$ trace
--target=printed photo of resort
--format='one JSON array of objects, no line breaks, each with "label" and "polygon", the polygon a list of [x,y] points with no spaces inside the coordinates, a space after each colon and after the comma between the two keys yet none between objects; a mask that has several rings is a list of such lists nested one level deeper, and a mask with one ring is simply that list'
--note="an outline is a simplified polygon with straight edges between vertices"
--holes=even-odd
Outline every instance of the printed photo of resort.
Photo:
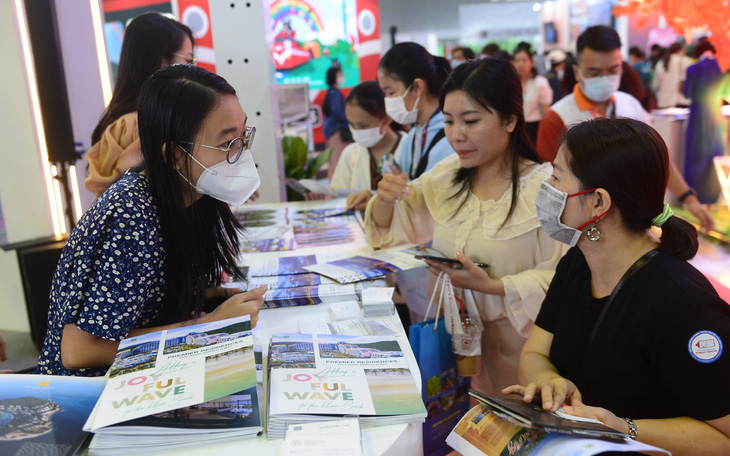
[{"label": "printed photo of resort", "polygon": [[406,368],[384,368],[380,369],[364,369],[373,404],[377,415],[393,415],[427,413],[424,404],[410,370]]},{"label": "printed photo of resort", "polygon": [[232,391],[242,390],[255,386],[257,381],[255,363],[254,350],[252,344],[244,347],[205,357],[205,373],[204,400],[208,401],[228,394]]},{"label": "printed photo of resort", "polygon": [[163,353],[166,355],[192,350],[225,342],[237,339],[251,335],[251,326],[250,321],[239,322],[234,324],[228,324],[218,321],[209,324],[171,330],[167,333]]},{"label": "printed photo of resort", "polygon": [[404,357],[402,350],[397,341],[393,340],[384,340],[365,336],[361,337],[348,337],[340,335],[317,335],[318,342],[319,354],[320,358],[368,358],[372,359],[379,358],[399,358]]},{"label": "printed photo of resort", "polygon": [[115,359],[110,369],[110,378],[155,367],[160,343],[159,340],[141,340],[141,342],[126,346],[121,345],[115,357]]},{"label": "printed photo of resort", "polygon": [[313,340],[311,334],[280,334],[272,336],[269,359],[268,361],[271,368],[316,368]]},{"label": "printed photo of resort", "polygon": [[189,428],[204,427],[208,428],[214,421],[217,428],[252,426],[260,424],[258,419],[259,413],[255,387],[237,393],[191,406],[157,414],[128,422],[121,425],[143,425],[152,426],[159,424],[168,427],[182,427]]}]

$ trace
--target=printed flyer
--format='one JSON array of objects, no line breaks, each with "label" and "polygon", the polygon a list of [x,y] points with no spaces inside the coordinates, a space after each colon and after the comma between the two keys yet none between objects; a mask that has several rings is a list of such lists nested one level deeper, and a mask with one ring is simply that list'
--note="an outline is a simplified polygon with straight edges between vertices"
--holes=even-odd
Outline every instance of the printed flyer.
[{"label": "printed flyer", "polygon": [[355,415],[374,418],[369,424],[378,424],[378,417],[401,416],[400,422],[422,422],[426,415],[426,410],[408,361],[398,340],[394,337],[380,336],[363,336],[296,334],[280,334],[272,336],[269,355],[270,381],[269,437],[274,438],[280,428],[277,423],[297,423],[297,416],[312,415],[323,415],[323,419],[333,415]]},{"label": "printed flyer", "polygon": [[142,417],[203,403],[247,389],[256,385],[256,374],[250,316],[236,318],[153,333],[127,339],[120,344],[115,360],[109,371],[109,379],[97,404],[84,429],[94,431],[106,426]]},{"label": "printed flyer", "polygon": [[421,252],[418,247],[413,246],[405,248],[401,247],[380,250],[367,255],[358,255],[325,263],[319,263],[303,266],[303,269],[321,274],[343,284],[347,284],[380,276],[391,273],[413,268],[428,267],[425,262],[414,257]]}]

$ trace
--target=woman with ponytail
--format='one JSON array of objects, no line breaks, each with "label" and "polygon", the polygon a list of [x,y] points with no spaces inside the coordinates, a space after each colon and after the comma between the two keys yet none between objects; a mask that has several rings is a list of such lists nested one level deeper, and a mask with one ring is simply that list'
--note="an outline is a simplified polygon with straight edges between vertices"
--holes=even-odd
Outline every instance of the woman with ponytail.
[{"label": "woman with ponytail", "polygon": [[[551,237],[573,246],[560,262],[519,362],[520,385],[510,386],[502,392],[521,394],[528,403],[540,395],[543,408],[552,411],[565,404],[566,412],[595,419],[638,440],[670,450],[674,454],[730,454],[730,389],[726,388],[730,372],[730,356],[722,351],[730,339],[730,306],[720,298],[708,280],[688,262],[698,250],[697,232],[692,225],[673,215],[670,207],[663,202],[669,171],[667,147],[655,129],[637,120],[600,118],[573,126],[565,135],[554,164],[553,176],[541,185],[536,204],[541,224]],[[653,225],[662,231],[658,240],[651,230]]]},{"label": "woman with ponytail", "polygon": [[378,70],[378,82],[384,93],[386,113],[397,123],[410,128],[408,135],[401,142],[396,155],[396,164],[410,179],[414,179],[454,152],[444,135],[444,117],[439,104],[439,92],[451,69],[449,62],[445,58],[432,56],[427,50],[417,43],[408,42],[396,44],[381,59]]}]

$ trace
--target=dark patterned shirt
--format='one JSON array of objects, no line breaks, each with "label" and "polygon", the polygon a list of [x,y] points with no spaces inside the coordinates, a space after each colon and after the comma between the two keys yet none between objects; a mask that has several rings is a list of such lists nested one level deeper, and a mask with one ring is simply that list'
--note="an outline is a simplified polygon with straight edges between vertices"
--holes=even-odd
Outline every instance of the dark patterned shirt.
[{"label": "dark patterned shirt", "polygon": [[104,339],[122,341],[133,328],[149,327],[161,310],[166,288],[165,273],[165,257],[159,217],[151,192],[148,177],[128,171],[103,194],[83,216],[72,233],[61,255],[51,288],[47,332],[36,372],[42,374],[96,376],[104,375],[108,368],[86,368],[72,371],[64,368],[61,358],[61,341],[64,325],[72,323],[85,332]]}]

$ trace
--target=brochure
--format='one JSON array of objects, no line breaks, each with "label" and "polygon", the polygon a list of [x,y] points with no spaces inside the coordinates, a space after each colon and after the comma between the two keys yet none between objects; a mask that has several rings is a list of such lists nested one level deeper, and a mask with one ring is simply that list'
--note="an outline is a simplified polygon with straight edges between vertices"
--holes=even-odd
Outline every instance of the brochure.
[{"label": "brochure", "polygon": [[311,286],[333,284],[336,282],[326,277],[313,273],[307,273],[303,274],[291,275],[271,276],[251,277],[248,282],[248,290],[255,289],[265,285],[269,290],[273,290],[283,288],[293,288],[307,286]]},{"label": "brochure", "polygon": [[469,394],[474,397],[486,407],[505,420],[526,426],[538,427],[548,432],[552,432],[587,435],[611,438],[622,440],[625,434],[608,427],[595,420],[589,420],[579,417],[574,417],[570,415],[547,412],[537,403],[526,403],[517,397],[511,398],[490,396],[470,389]]},{"label": "brochure", "polygon": [[334,252],[333,253],[321,254],[298,255],[276,258],[257,258],[248,265],[248,277],[258,277],[279,276],[305,274],[309,274],[311,272],[303,268],[306,266],[324,263],[343,258],[347,255]]},{"label": "brochure", "polygon": [[447,444],[464,456],[499,456],[509,454],[527,454],[535,456],[546,455],[556,455],[589,456],[607,452],[638,452],[651,455],[671,455],[668,451],[632,440],[627,437],[620,439],[609,439],[572,434],[552,433],[538,427],[528,427],[516,425],[503,420],[481,403],[466,413],[446,439]]},{"label": "brochure", "polygon": [[298,247],[306,247],[332,245],[355,243],[365,243],[366,241],[363,225],[359,221],[355,222],[346,221],[344,222],[325,219],[322,222],[312,220],[299,222],[295,223],[293,227],[294,237]]},{"label": "brochure", "polygon": [[197,405],[251,388],[256,385],[256,374],[250,316],[236,318],[152,333],[126,339],[120,343],[116,357],[108,373],[109,380],[92,414],[83,429],[96,432],[105,427],[139,418]]},{"label": "brochure", "polygon": [[406,248],[399,247],[381,250],[368,254],[362,254],[321,264],[319,263],[303,266],[303,269],[323,275],[344,284],[351,283],[376,277],[391,273],[413,268],[428,267],[425,262],[414,257],[421,251],[416,245]]},{"label": "brochure", "polygon": [[0,376],[0,454],[8,456],[39,454],[51,454],[60,456],[73,455],[89,435],[81,429],[106,385],[106,379],[98,378],[8,374]]},{"label": "brochure", "polygon": [[273,308],[321,304],[322,303],[334,303],[348,300],[357,299],[354,285],[344,285],[336,284],[308,286],[292,288],[279,288],[267,291],[264,296],[264,304],[261,308]]},{"label": "brochure", "polygon": [[274,334],[269,349],[269,411],[267,431],[268,438],[281,438],[289,425],[309,422],[330,420],[334,416],[359,415],[363,427],[379,425],[418,422],[422,422],[427,414],[408,361],[398,338],[383,336],[362,336],[295,334]]},{"label": "brochure", "polygon": [[92,454],[106,456],[129,454],[132,449],[144,450],[159,449],[168,449],[174,446],[190,445],[208,440],[236,437],[252,437],[261,433],[262,430],[257,386],[210,401],[117,424],[99,430],[95,435],[89,447]]}]

